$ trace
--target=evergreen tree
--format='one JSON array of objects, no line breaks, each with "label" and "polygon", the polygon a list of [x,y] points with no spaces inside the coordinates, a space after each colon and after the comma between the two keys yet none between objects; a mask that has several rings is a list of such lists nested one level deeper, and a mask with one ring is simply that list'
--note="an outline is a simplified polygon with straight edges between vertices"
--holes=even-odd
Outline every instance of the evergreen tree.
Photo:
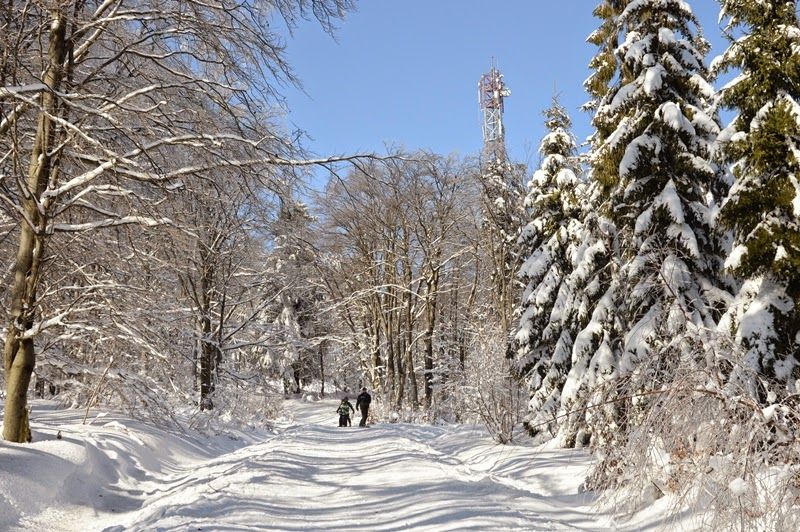
[{"label": "evergreen tree", "polygon": [[318,274],[313,264],[316,256],[313,244],[313,232],[312,225],[315,221],[305,204],[294,198],[292,193],[287,191],[280,198],[279,212],[272,228],[273,246],[267,262],[271,276],[270,287],[276,294],[275,302],[267,311],[274,316],[272,322],[275,346],[269,350],[261,363],[282,380],[285,393],[299,393],[303,385],[307,384],[314,378],[322,376],[319,361],[319,337],[324,331],[320,330],[320,309],[322,296],[318,290]]},{"label": "evergreen tree", "polygon": [[[716,255],[718,247],[711,225],[713,208],[712,191],[721,188],[717,170],[708,162],[710,148],[719,130],[716,120],[706,112],[714,92],[706,80],[703,58],[708,46],[699,34],[697,21],[686,3],[679,0],[640,0],[617,3],[616,34],[625,36],[615,52],[619,69],[618,77],[608,75],[610,91],[599,99],[593,123],[597,130],[590,159],[594,186],[602,190],[603,211],[614,222],[606,246],[613,246],[613,259],[605,270],[604,291],[593,308],[590,321],[576,337],[570,373],[561,399],[566,411],[596,400],[600,385],[633,374],[643,361],[661,357],[667,366],[681,354],[686,356],[688,341],[697,329],[714,327],[719,298],[715,273],[721,261]],[[610,413],[612,419],[620,419],[621,403],[614,403]],[[617,391],[616,384],[605,389],[613,396]],[[607,434],[615,428],[606,418]],[[613,17],[615,9],[609,9],[606,14]]]},{"label": "evergreen tree", "polygon": [[621,232],[621,252],[625,266],[621,272],[625,316],[626,336],[622,338],[620,368],[623,373],[633,369],[638,359],[656,351],[658,344],[668,343],[691,331],[692,327],[711,327],[715,324],[714,307],[708,302],[716,302],[716,272],[720,263],[711,223],[713,203],[708,202],[712,192],[722,188],[717,170],[709,163],[710,149],[719,131],[717,120],[705,112],[714,93],[706,79],[703,57],[709,46],[697,30],[697,23],[687,3],[676,0],[631,2],[619,17],[626,34],[625,41],[618,50],[622,68],[621,84],[609,106],[599,110],[598,114],[616,119],[618,126],[599,151],[598,158],[617,163],[618,173],[603,177],[613,180],[609,208]]},{"label": "evergreen tree", "polygon": [[571,121],[566,111],[554,96],[551,107],[543,112],[549,133],[542,139],[539,150],[542,157],[540,167],[530,180],[524,206],[530,220],[523,229],[519,239],[519,245],[525,259],[517,275],[526,285],[518,310],[520,320],[511,346],[515,372],[526,380],[531,397],[526,423],[535,434],[541,422],[553,418],[559,406],[560,389],[569,366],[573,332],[563,327],[572,297],[568,286],[562,284],[571,267],[567,248],[575,241],[578,228],[579,202],[582,186],[578,178],[580,170],[575,139],[571,132]]},{"label": "evergreen tree", "polygon": [[567,250],[571,268],[561,286],[567,312],[563,319],[562,331],[569,331],[572,342],[569,352],[553,351],[550,368],[558,371],[559,360],[569,355],[566,377],[551,380],[558,383],[548,394],[546,385],[539,388],[534,396],[541,396],[545,401],[537,423],[528,423],[528,431],[535,432],[537,426],[551,415],[545,394],[554,400],[558,397],[561,404],[556,416],[565,416],[560,429],[563,446],[584,445],[588,440],[585,417],[580,409],[590,400],[589,390],[594,387],[598,361],[592,355],[609,347],[616,320],[607,294],[618,263],[614,259],[616,231],[613,223],[603,212],[602,207],[605,199],[604,188],[598,177],[600,167],[591,155],[601,147],[614,129],[598,119],[597,111],[609,104],[614,93],[610,90],[619,76],[618,59],[616,53],[619,36],[618,17],[627,0],[603,0],[592,13],[601,21],[599,26],[587,40],[599,48],[589,65],[593,72],[584,84],[591,99],[583,108],[596,113],[593,122],[595,131],[589,139],[592,147],[588,159],[592,161],[585,193],[581,199],[581,211],[572,230],[576,242]]},{"label": "evergreen tree", "polygon": [[[738,111],[738,115],[719,137],[723,160],[732,164],[733,184],[720,212],[720,223],[734,233],[733,248],[725,263],[726,267],[744,281],[735,302],[719,326],[732,333],[745,352],[745,360],[749,369],[778,380],[791,393],[797,393],[796,381],[800,376],[800,195],[800,105],[800,29],[794,0],[747,2],[740,0],[723,0],[722,15],[728,18],[727,34],[731,43],[715,67],[721,72],[740,68],[740,75],[720,91],[722,106]],[[734,39],[734,32],[744,32],[743,36]]]}]

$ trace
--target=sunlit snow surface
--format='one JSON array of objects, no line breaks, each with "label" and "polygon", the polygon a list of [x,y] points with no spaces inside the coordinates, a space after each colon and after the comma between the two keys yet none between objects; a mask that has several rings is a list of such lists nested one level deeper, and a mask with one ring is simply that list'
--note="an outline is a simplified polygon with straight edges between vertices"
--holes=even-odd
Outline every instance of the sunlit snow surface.
[{"label": "sunlit snow surface", "polygon": [[[335,401],[287,401],[287,419],[277,424],[273,432],[266,430],[207,438],[195,433],[169,432],[114,414],[93,418],[91,425],[81,425],[83,411],[57,410],[49,403],[34,402],[33,424],[36,441],[29,445],[0,444],[0,530],[363,530],[656,530],[665,526],[654,506],[632,521],[614,519],[594,506],[594,495],[578,492],[591,460],[584,451],[539,447],[494,445],[480,427],[377,424],[365,429],[336,427]],[[56,430],[62,430],[63,439],[55,440]]]}]

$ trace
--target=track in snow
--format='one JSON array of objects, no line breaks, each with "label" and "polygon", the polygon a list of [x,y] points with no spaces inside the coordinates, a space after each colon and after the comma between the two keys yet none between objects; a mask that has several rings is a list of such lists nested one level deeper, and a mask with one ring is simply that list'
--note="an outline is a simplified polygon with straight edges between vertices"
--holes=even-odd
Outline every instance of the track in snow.
[{"label": "track in snow", "polygon": [[[141,508],[126,517],[125,524],[105,530],[244,530],[248,529],[293,530],[394,530],[417,529],[442,530],[571,530],[591,527],[592,517],[581,495],[537,493],[526,483],[514,478],[513,471],[522,471],[526,464],[512,461],[510,475],[475,470],[453,454],[464,449],[464,442],[453,440],[448,429],[403,424],[375,425],[369,428],[340,428],[336,425],[335,402],[327,401],[316,403],[294,402],[296,422],[268,441],[245,447],[188,470],[158,480],[159,488],[148,493]],[[563,465],[581,468],[583,462]],[[480,465],[480,456],[469,459]],[[554,479],[551,486],[557,489],[559,481]],[[531,452],[527,457],[531,462],[536,458]]]}]

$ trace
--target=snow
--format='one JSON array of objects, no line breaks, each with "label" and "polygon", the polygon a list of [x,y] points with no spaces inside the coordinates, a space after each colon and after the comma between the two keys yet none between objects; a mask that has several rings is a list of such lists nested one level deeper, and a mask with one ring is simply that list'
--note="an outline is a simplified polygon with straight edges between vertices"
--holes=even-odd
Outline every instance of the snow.
[{"label": "snow", "polygon": [[0,530],[86,531],[222,529],[235,530],[490,530],[630,530],[666,526],[662,508],[655,506],[633,516],[614,515],[598,506],[597,496],[579,489],[593,460],[586,451],[524,445],[502,446],[494,444],[482,428],[474,426],[431,426],[402,424],[373,424],[369,429],[336,427],[334,410],[338,400],[310,401],[306,399],[287,401],[284,411],[291,415],[269,428],[207,436],[190,430],[180,431],[156,427],[112,413],[91,416],[89,425],[82,425],[83,410],[58,410],[53,402],[33,401],[32,421],[34,444],[0,443]]},{"label": "snow", "polygon": [[[700,108],[686,104],[686,107],[692,111],[692,122],[697,130],[698,129],[702,131],[714,134],[720,134],[720,129],[719,124]],[[696,80],[696,83],[700,84],[701,82],[705,83],[705,80],[701,77],[696,75],[691,79]]]},{"label": "snow", "polygon": [[748,486],[745,480],[741,478],[737,478],[730,482],[728,487],[733,494],[737,496],[742,496],[746,494],[748,490]]},{"label": "snow", "polygon": [[795,190],[795,195],[792,201],[792,208],[793,212],[796,217],[800,218],[800,180],[794,175],[790,175],[789,179]]},{"label": "snow", "polygon": [[769,422],[773,420],[776,410],[778,410],[780,405],[774,404],[762,409],[762,411],[765,421]]},{"label": "snow", "polygon": [[663,28],[659,28],[659,40],[662,44],[666,45],[670,45],[675,44],[676,40],[675,34],[671,29],[662,27]]},{"label": "snow", "polygon": [[0,86],[0,98],[11,97],[22,94],[44,92],[48,90],[48,87],[42,83],[35,83],[31,84],[18,86]]},{"label": "snow", "polygon": [[674,102],[664,102],[656,112],[656,118],[662,120],[666,125],[679,132],[684,132],[692,136],[696,136],[696,132],[690,121],[685,117],[680,108],[679,105]]},{"label": "snow", "polygon": [[613,112],[626,103],[634,96],[638,88],[638,87],[635,83],[631,83],[624,86],[619,89],[608,108],[608,112]]},{"label": "snow", "polygon": [[772,368],[778,380],[787,380],[791,376],[797,363],[793,357],[788,357],[782,360],[776,359],[774,346],[778,333],[775,329],[775,317],[782,314],[787,315],[793,311],[794,304],[791,298],[787,295],[785,287],[768,277],[755,277],[744,282],[736,298],[720,321],[718,327],[720,331],[730,330],[736,325],[735,342],[747,345],[748,349],[745,359],[750,368],[760,371],[762,364],[773,364]]},{"label": "snow", "polygon": [[741,245],[741,244],[734,247],[725,261],[724,268],[734,270],[740,267],[742,260],[747,253],[748,249],[746,245]]},{"label": "snow", "polygon": [[657,64],[652,67],[647,69],[645,72],[643,87],[645,93],[651,96],[656,94],[663,86],[663,80],[667,73],[666,69],[660,64]]},{"label": "snow", "polygon": [[656,156],[660,151],[662,146],[659,138],[648,134],[644,134],[634,139],[626,148],[619,166],[619,171],[620,177],[626,177],[637,167],[640,155],[644,150],[651,150]]}]

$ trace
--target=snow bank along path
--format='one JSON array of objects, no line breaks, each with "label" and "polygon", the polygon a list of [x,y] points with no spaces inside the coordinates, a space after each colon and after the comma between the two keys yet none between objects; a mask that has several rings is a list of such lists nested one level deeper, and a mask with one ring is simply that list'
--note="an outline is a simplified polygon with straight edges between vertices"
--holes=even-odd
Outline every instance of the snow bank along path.
[{"label": "snow bank along path", "polygon": [[[114,414],[99,418],[90,425],[80,425],[82,412],[56,409],[42,402],[34,406],[34,430],[37,441],[29,445],[0,444],[0,530],[356,530],[598,530],[616,527],[592,509],[591,495],[577,493],[590,461],[583,451],[494,445],[477,427],[439,427],[402,424],[377,424],[367,428],[337,428],[336,401],[304,402],[291,400],[285,407],[294,419],[280,423],[275,432],[249,444],[223,437],[208,440],[195,435],[174,434]],[[63,432],[62,440],[54,439],[57,429]]]}]

